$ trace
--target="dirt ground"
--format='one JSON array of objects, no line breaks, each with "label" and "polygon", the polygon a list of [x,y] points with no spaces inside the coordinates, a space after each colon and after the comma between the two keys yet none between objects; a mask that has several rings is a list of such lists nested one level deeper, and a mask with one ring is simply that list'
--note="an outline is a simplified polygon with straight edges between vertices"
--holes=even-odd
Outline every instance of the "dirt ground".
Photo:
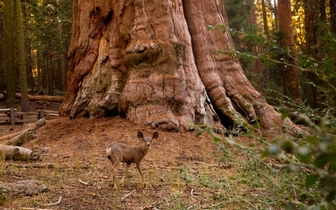
[{"label": "dirt ground", "polygon": [[[31,149],[35,144],[42,150],[42,160],[35,162],[0,161],[0,183],[14,182],[21,180],[37,179],[42,181],[50,188],[47,192],[32,196],[22,196],[8,200],[3,203],[3,209],[152,209],[223,209],[223,206],[216,204],[216,199],[221,193],[221,188],[207,187],[212,184],[212,179],[218,180],[235,172],[234,168],[219,159],[218,152],[218,147],[208,135],[203,134],[196,138],[195,132],[173,133],[159,131],[159,138],[154,140],[148,153],[141,164],[147,183],[146,187],[141,187],[141,177],[133,164],[123,186],[117,191],[112,188],[111,164],[106,157],[105,149],[113,141],[123,142],[129,144],[138,144],[136,131],[140,130],[150,137],[155,130],[134,125],[119,117],[115,117],[96,119],[71,119],[61,117],[53,120],[48,120],[46,124],[37,130],[38,137],[23,146]],[[24,128],[28,125],[0,125],[0,137]],[[118,174],[120,180],[124,170],[122,165]],[[60,104],[52,104],[50,109],[57,109]],[[33,104],[36,109],[41,104]],[[234,209],[227,205],[224,209]],[[40,164],[44,167],[35,167]],[[202,185],[195,182],[202,182]]]}]

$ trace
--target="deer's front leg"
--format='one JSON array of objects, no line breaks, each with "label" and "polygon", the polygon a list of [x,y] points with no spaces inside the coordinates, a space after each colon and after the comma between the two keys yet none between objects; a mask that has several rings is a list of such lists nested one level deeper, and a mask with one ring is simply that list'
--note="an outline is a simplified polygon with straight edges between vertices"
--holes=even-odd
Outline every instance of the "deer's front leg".
[{"label": "deer's front leg", "polygon": [[146,182],[143,175],[142,171],[140,167],[140,163],[136,164],[136,166],[140,174],[142,179],[142,183],[143,187],[146,186],[147,183]]}]

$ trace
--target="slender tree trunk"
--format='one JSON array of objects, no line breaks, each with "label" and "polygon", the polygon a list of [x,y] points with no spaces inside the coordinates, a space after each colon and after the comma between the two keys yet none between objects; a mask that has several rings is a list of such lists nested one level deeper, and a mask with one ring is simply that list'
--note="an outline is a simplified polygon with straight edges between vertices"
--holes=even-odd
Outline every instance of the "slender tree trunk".
[{"label": "slender tree trunk", "polygon": [[[5,72],[5,56],[4,58],[5,51],[4,47],[5,43],[4,36],[5,38],[4,30],[1,30],[0,31],[0,78],[3,78],[0,81],[0,90],[4,90],[6,85]],[[2,26],[3,29],[4,29],[4,23]],[[3,23],[3,20],[2,22]]]},{"label": "slender tree trunk", "polygon": [[21,107],[22,111],[27,112],[30,110],[29,104],[28,93],[28,89],[26,71],[26,60],[25,56],[26,50],[25,52],[24,35],[24,30],[22,18],[21,4],[21,0],[14,0],[15,4],[14,9],[15,13],[16,35],[16,41],[17,59],[17,63],[19,71],[20,87],[21,95]]},{"label": "slender tree trunk", "polygon": [[[256,75],[257,75],[255,79],[256,80],[254,84],[256,84],[255,88],[259,91],[262,91],[264,87],[264,83],[263,66],[262,60],[257,58],[252,61],[253,62],[253,66],[251,70],[255,76]],[[253,4],[250,11],[249,22],[253,27],[257,27],[257,20],[255,4],[254,6]],[[254,42],[250,45],[250,49],[252,49],[252,52],[254,56],[258,56],[259,54],[259,50],[258,45]]]},{"label": "slender tree trunk", "polygon": [[48,90],[48,94],[50,95],[54,95],[54,85],[53,70],[53,66],[52,57],[49,52],[48,54],[49,54],[46,58],[46,69],[45,67],[46,72],[47,86]]},{"label": "slender tree trunk", "polygon": [[[35,90],[35,84],[33,72],[33,66],[34,61],[33,60],[32,43],[32,39],[28,37],[25,37],[26,61],[26,67],[27,83],[30,90],[31,94],[34,94]],[[28,30],[30,21],[31,19],[31,14],[32,10],[30,10],[28,5],[29,5],[33,3],[32,0],[23,0],[22,2],[21,0],[22,10],[23,25],[26,26],[25,29]],[[24,33],[29,34],[32,32],[30,31]]]},{"label": "slender tree trunk", "polygon": [[309,0],[303,0],[304,3],[305,17],[304,21],[305,25],[306,35],[306,49],[307,53],[314,56],[314,57],[317,56],[318,52],[318,48],[316,47],[317,43],[317,36],[318,38],[317,31],[317,23],[319,19],[318,17],[318,13],[319,9],[318,10],[318,5],[316,2]]},{"label": "slender tree trunk", "polygon": [[264,27],[264,32],[267,36],[269,33],[269,29],[268,25],[267,14],[265,0],[261,0],[262,8],[263,25]]},{"label": "slender tree trunk", "polygon": [[330,6],[330,20],[331,30],[336,36],[336,0],[330,0],[329,4]]},{"label": "slender tree trunk", "polygon": [[27,56],[26,63],[26,71],[27,77],[28,87],[30,87],[30,90],[31,94],[34,94],[35,90],[35,84],[33,72],[33,62],[31,49],[29,44],[26,44],[26,58]]},{"label": "slender tree trunk", "polygon": [[6,81],[7,97],[6,102],[7,106],[11,107],[15,105],[16,103],[15,96],[17,80],[17,76],[15,66],[15,52],[14,35],[13,30],[14,32],[14,2],[11,0],[5,0],[4,3],[4,21],[5,25],[4,29],[5,39],[5,63]]},{"label": "slender tree trunk", "polygon": [[296,54],[295,52],[294,33],[292,26],[291,2],[290,0],[279,0],[278,12],[279,28],[280,33],[281,37],[281,46],[285,52],[288,50],[288,54],[284,53],[283,56],[285,62],[291,65],[283,65],[283,75],[282,73],[283,80],[283,84],[284,94],[289,96],[293,99],[301,99],[300,88],[298,68],[295,68],[296,64],[295,56]]},{"label": "slender tree trunk", "polygon": [[274,17],[275,29],[278,29],[279,20],[278,19],[278,0],[273,0],[273,5],[274,9],[273,13],[274,11]]},{"label": "slender tree trunk", "polygon": [[61,90],[64,91],[67,89],[66,75],[67,71],[66,72],[67,68],[67,55],[66,53],[62,53],[61,64],[61,70],[62,68],[61,77],[62,86]]},{"label": "slender tree trunk", "polygon": [[326,23],[327,18],[326,15],[326,0],[319,0],[319,6],[320,14],[320,18],[322,22]]},{"label": "slender tree trunk", "polygon": [[42,62],[40,57],[41,55],[41,53],[38,49],[36,55],[37,66],[36,64],[37,72],[37,90],[38,92],[42,91],[43,87],[42,80],[43,79],[42,72]]},{"label": "slender tree trunk", "polygon": [[[304,22],[306,34],[306,41],[305,52],[313,57],[318,60],[319,60],[318,56],[319,54],[318,41],[318,27],[317,29],[319,18],[319,11],[318,2],[310,0],[303,0],[304,6],[305,17]],[[317,101],[319,101],[320,95],[315,86],[307,84],[305,84],[305,89],[309,94],[305,95],[305,99],[306,99],[308,104],[309,104],[314,108],[318,107]],[[312,82],[316,84],[318,84],[318,79],[317,79],[315,74],[311,72],[306,72],[305,75],[308,81],[306,82]]]}]

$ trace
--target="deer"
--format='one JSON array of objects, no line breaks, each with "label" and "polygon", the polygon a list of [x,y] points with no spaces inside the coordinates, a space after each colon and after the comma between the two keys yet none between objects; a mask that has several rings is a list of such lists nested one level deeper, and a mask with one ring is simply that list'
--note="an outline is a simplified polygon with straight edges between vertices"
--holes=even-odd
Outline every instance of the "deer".
[{"label": "deer", "polygon": [[159,133],[155,131],[151,137],[145,137],[141,131],[138,131],[137,135],[142,141],[142,145],[140,146],[129,145],[121,143],[114,142],[107,147],[106,151],[107,157],[112,163],[112,168],[113,188],[118,189],[117,183],[117,179],[116,175],[120,165],[120,163],[126,163],[125,170],[124,174],[121,181],[121,185],[123,188],[124,184],[125,178],[128,172],[129,168],[132,163],[135,163],[136,167],[141,175],[142,181],[143,186],[147,185],[146,184],[140,165],[141,162],[148,152],[152,140],[158,138]]}]

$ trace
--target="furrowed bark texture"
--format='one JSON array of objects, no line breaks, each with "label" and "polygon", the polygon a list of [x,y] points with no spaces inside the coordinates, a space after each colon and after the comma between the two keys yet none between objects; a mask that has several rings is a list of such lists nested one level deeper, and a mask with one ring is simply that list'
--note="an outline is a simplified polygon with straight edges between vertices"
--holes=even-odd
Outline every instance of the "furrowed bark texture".
[{"label": "furrowed bark texture", "polygon": [[[230,53],[234,48],[233,41],[230,35],[227,18],[222,1],[218,0],[209,1],[205,2],[201,0],[183,0],[185,10],[185,14],[192,40],[193,50],[199,74],[206,88],[211,100],[224,116],[224,118],[230,121],[239,123],[243,121],[242,117],[246,119],[252,123],[256,122],[258,116],[263,127],[269,129],[282,124],[279,114],[268,104],[260,93],[256,91],[246,77],[235,55]],[[218,23],[226,26],[226,31],[219,30],[211,31],[204,26],[211,25],[217,25]],[[219,49],[223,53],[218,53]]]},{"label": "furrowed bark texture", "polygon": [[64,101],[60,109],[60,114],[75,117],[84,115],[93,116],[104,116],[118,112],[129,120],[136,124],[143,124],[170,130],[178,130],[194,123],[202,124],[207,123],[213,123],[216,115],[212,108],[204,87],[199,77],[194,60],[188,28],[184,16],[182,5],[180,1],[150,2],[134,1],[85,1],[78,1],[74,3],[74,12],[73,35],[69,55],[68,90]]},{"label": "furrowed bark texture", "polygon": [[216,107],[223,123],[230,126],[247,120],[252,123],[259,117],[262,126],[268,128],[281,125],[280,115],[273,108],[267,104],[261,94],[255,90],[245,76],[235,56],[231,56],[226,52],[218,55],[217,50],[233,50],[233,43],[229,33],[217,30],[213,31],[207,31],[207,25],[223,24],[227,26],[227,19],[222,1],[216,0],[208,1],[194,0],[151,1],[131,0],[115,1],[99,0],[73,1],[73,11],[74,19],[69,57],[68,87],[66,96],[60,108],[60,115],[73,117],[90,116],[98,117],[118,114],[124,116],[131,122],[169,130],[181,130],[192,124],[214,124],[218,119],[217,115],[213,109],[212,104]]}]

